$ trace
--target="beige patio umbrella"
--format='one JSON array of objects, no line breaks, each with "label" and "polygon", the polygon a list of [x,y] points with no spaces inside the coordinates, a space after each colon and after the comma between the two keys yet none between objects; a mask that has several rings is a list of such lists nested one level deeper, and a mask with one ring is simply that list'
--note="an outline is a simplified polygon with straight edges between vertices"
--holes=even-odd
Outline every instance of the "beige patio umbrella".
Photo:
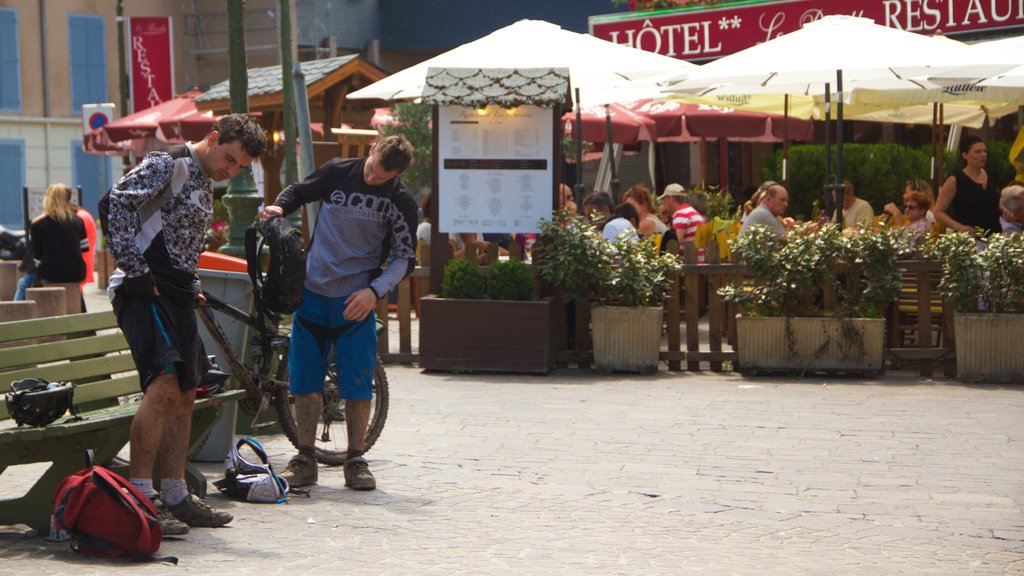
[{"label": "beige patio umbrella", "polygon": [[349,99],[370,99],[393,100],[414,99],[422,95],[428,68],[569,68],[571,88],[580,90],[582,103],[592,105],[650,97],[658,89],[656,83],[671,77],[677,77],[699,67],[681,60],[609,42],[590,35],[565,30],[554,24],[536,20],[522,20],[399,72],[348,95]]}]

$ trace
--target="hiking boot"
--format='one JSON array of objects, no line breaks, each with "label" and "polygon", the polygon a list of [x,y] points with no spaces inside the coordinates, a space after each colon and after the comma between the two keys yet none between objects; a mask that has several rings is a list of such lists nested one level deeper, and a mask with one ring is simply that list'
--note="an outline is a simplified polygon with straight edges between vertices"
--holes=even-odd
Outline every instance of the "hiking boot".
[{"label": "hiking boot", "polygon": [[291,458],[287,466],[281,475],[288,483],[289,487],[299,487],[316,484],[318,479],[318,468],[317,463],[314,457],[300,453]]},{"label": "hiking boot", "polygon": [[374,490],[376,487],[375,479],[368,467],[368,464],[364,458],[360,457],[355,457],[345,460],[344,467],[345,486],[357,490]]},{"label": "hiking boot", "polygon": [[189,532],[189,526],[181,521],[177,520],[160,498],[159,495],[154,495],[151,501],[157,510],[158,514],[157,518],[163,530],[164,536],[171,536],[184,535]]},{"label": "hiking boot", "polygon": [[226,512],[215,510],[195,495],[191,494],[177,506],[167,506],[168,510],[179,520],[192,527],[220,527],[232,521],[233,516]]}]

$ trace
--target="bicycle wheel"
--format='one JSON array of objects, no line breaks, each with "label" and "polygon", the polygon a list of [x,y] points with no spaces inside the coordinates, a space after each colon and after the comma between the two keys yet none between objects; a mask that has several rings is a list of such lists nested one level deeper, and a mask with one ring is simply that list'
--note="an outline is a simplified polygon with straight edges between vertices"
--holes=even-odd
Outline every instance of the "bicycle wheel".
[{"label": "bicycle wheel", "polygon": [[[315,448],[315,456],[318,462],[327,465],[342,465],[347,457],[348,441],[347,422],[345,416],[345,401],[338,396],[338,381],[333,364],[329,369],[325,380],[323,409],[317,426]],[[387,376],[379,356],[376,361],[373,385],[373,398],[363,451],[367,453],[380,436],[386,419],[389,405],[389,397]],[[298,434],[294,411],[293,400],[286,389],[279,389],[273,397],[282,429],[294,446],[299,447]],[[287,382],[287,350],[277,372],[284,371],[283,378],[280,374],[277,380]]]}]

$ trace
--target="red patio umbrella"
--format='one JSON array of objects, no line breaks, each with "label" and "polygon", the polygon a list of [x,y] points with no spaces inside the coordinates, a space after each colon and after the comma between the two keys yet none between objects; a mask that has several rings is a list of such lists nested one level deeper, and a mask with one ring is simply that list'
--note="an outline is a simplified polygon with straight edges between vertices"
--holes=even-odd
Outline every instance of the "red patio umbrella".
[{"label": "red patio umbrella", "polygon": [[192,99],[202,93],[198,91],[190,91],[170,99],[155,106],[121,118],[110,123],[100,129],[105,131],[111,141],[119,141],[137,138],[155,137],[163,139],[158,132],[160,128],[160,122],[190,114],[195,113],[196,109]]},{"label": "red patio umbrella", "polygon": [[[97,154],[120,155],[145,152],[163,147],[170,143],[183,142],[181,135],[175,130],[170,130],[170,123],[180,117],[197,113],[192,98],[202,93],[198,91],[191,91],[175,97],[151,108],[123,117],[89,133],[84,138],[83,147],[85,151]],[[166,124],[171,133],[165,132],[162,126]]]},{"label": "red patio umbrella", "polygon": [[[658,142],[683,141],[693,141],[724,138],[735,141],[776,142],[785,138],[785,120],[783,116],[738,110],[731,108],[672,101],[641,100],[622,105],[638,114],[651,118],[657,123]],[[813,125],[811,121],[789,118],[789,140],[813,140]]]},{"label": "red patio umbrella", "polygon": [[[610,117],[612,128],[612,142],[618,144],[633,145],[642,140],[654,141],[659,137],[656,122],[650,118],[640,115],[621,104],[609,104],[607,111],[605,105],[595,106],[584,106],[581,110],[582,139],[591,142],[607,142],[607,118]],[[565,128],[565,134],[575,138],[576,122],[576,112],[567,112],[562,118]]]}]

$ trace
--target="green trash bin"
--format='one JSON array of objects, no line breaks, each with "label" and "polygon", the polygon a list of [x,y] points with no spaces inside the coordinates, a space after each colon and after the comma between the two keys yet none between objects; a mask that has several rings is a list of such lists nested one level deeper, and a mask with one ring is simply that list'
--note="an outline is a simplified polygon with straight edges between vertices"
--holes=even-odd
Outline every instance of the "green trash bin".
[{"label": "green trash bin", "polygon": [[[246,273],[215,270],[199,269],[199,276],[205,291],[244,311],[251,313],[253,304],[253,292],[250,278]],[[219,462],[225,459],[233,446],[238,408],[237,402],[225,403],[223,413],[213,428],[208,438],[191,459],[200,462]],[[231,344],[242,359],[246,357],[249,339],[249,325],[214,311],[214,316]],[[199,319],[199,333],[204,342],[208,354],[213,354],[222,369],[230,371],[230,367],[223,353],[209,334],[204,323]]]}]

